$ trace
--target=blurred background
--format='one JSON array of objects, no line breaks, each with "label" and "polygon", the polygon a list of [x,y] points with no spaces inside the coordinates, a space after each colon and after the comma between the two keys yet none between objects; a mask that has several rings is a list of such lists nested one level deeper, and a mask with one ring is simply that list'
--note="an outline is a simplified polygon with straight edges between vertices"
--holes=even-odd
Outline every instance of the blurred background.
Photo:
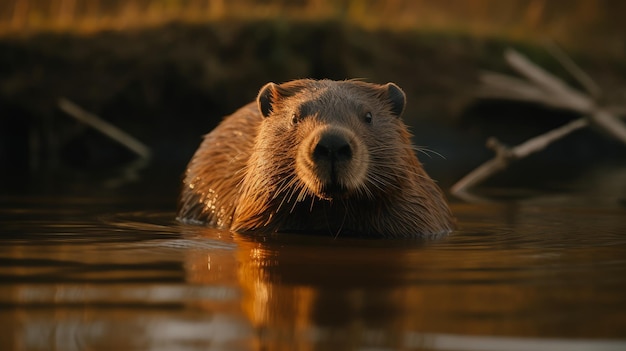
[{"label": "blurred background", "polygon": [[[580,116],[530,104],[475,99],[479,73],[485,69],[511,74],[501,54],[511,46],[578,89],[577,83],[544,47],[549,39],[565,50],[601,87],[603,100],[622,105],[626,95],[626,3],[618,0],[290,0],[2,0],[0,8],[0,191],[11,193],[123,188],[134,181],[175,196],[185,165],[202,139],[223,117],[254,98],[262,84],[307,77],[338,79],[359,78],[378,83],[395,82],[407,92],[408,104],[405,119],[415,135],[415,144],[437,152],[420,156],[428,171],[446,187],[492,156],[484,146],[486,138],[493,135],[511,146]],[[529,175],[556,179],[594,168],[604,162],[623,162],[626,147],[595,131],[585,129],[515,166],[493,181],[515,184]],[[63,98],[132,136],[150,149],[151,158],[137,163],[137,155],[98,130],[75,119],[58,105]]]}]

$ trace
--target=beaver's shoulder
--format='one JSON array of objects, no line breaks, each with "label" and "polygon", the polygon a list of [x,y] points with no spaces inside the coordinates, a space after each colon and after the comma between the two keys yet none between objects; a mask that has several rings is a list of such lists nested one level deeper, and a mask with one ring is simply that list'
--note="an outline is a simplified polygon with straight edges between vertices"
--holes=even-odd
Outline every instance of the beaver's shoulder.
[{"label": "beaver's shoulder", "polygon": [[237,189],[244,175],[244,168],[250,156],[259,124],[262,118],[255,103],[250,103],[228,116],[213,130],[204,136],[203,140],[187,167],[180,198],[178,214],[180,220],[191,222],[198,222],[220,227],[228,227],[232,218],[232,214],[237,202],[238,193]]}]

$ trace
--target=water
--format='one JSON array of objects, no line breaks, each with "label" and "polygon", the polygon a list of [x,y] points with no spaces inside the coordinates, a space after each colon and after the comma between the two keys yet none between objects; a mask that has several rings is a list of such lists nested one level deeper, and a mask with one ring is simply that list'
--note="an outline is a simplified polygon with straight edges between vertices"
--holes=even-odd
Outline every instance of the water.
[{"label": "water", "polygon": [[626,350],[626,194],[619,173],[611,173],[617,181],[591,182],[587,175],[582,182],[563,186],[568,191],[542,192],[491,191],[488,203],[453,203],[460,228],[449,237],[434,241],[404,240],[372,240],[290,235],[255,237],[175,223],[174,200],[171,196],[140,197],[120,194],[79,196],[5,196],[0,199],[0,225],[3,243],[0,249],[0,341],[3,350],[368,350],[423,349],[454,350]]}]

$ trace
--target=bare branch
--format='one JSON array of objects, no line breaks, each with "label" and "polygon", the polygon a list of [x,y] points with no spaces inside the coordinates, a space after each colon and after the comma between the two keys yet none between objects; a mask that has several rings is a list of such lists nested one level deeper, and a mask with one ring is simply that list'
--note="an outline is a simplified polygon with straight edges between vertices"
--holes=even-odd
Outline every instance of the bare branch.
[{"label": "bare branch", "polygon": [[476,97],[502,99],[532,103],[542,104],[554,108],[574,110],[568,102],[550,93],[537,88],[536,86],[520,79],[493,72],[483,72],[479,78],[483,85],[479,87],[476,93]]},{"label": "bare branch", "polygon": [[113,125],[95,115],[88,112],[72,102],[62,97],[58,102],[59,107],[70,116],[86,124],[112,139],[116,141],[135,153],[143,159],[148,159],[151,154],[150,149],[144,144],[125,132]]},{"label": "bare branch", "polygon": [[602,94],[601,90],[594,80],[575,63],[567,53],[562,50],[554,41],[549,40],[545,43],[548,50],[561,64],[585,89],[590,96],[594,99],[598,99]]},{"label": "bare branch", "polygon": [[513,148],[511,152],[515,157],[515,159],[520,159],[542,150],[552,143],[579,129],[586,127],[589,123],[587,118],[580,118],[538,136],[536,136]]},{"label": "bare branch", "polygon": [[582,113],[587,113],[593,109],[594,102],[588,97],[577,91],[570,88],[560,79],[534,64],[519,53],[509,48],[505,54],[505,58],[509,64],[521,74],[525,76],[532,82],[536,84],[537,88],[553,95],[553,96],[568,102],[572,109],[576,110]]},{"label": "bare branch", "polygon": [[619,140],[626,145],[626,125],[620,121],[607,111],[602,109],[597,109],[590,117],[591,121],[597,126],[601,127],[603,131],[607,132],[609,134]]},{"label": "bare branch", "polygon": [[588,118],[579,118],[560,127],[530,139],[521,144],[510,149],[500,143],[494,138],[490,138],[487,143],[488,147],[496,150],[496,156],[492,159],[486,162],[464,177],[452,186],[451,193],[458,194],[482,182],[497,173],[505,169],[509,163],[515,160],[521,159],[544,149],[553,142],[571,133],[588,125]]},{"label": "bare branch", "polygon": [[457,182],[452,187],[450,191],[454,195],[460,194],[491,177],[493,175],[505,169],[509,165],[500,158],[496,157],[484,163]]},{"label": "bare branch", "polygon": [[557,58],[581,83],[594,97],[586,95],[566,85],[562,80],[539,67],[514,50],[506,50],[505,59],[515,70],[528,79],[527,81],[514,77],[492,72],[483,72],[479,78],[483,84],[477,91],[477,96],[481,97],[505,99],[543,104],[547,106],[575,111],[585,116],[570,122],[562,126],[528,140],[510,149],[493,137],[488,140],[487,146],[495,151],[495,157],[480,166],[468,174],[451,187],[451,193],[463,198],[473,198],[468,196],[467,190],[506,168],[509,163],[545,149],[549,145],[575,131],[588,126],[592,124],[599,127],[607,133],[626,144],[626,125],[619,120],[616,115],[625,113],[625,108],[621,106],[609,106],[601,107],[595,104],[600,91],[593,81],[566,55],[554,45],[553,52]]}]

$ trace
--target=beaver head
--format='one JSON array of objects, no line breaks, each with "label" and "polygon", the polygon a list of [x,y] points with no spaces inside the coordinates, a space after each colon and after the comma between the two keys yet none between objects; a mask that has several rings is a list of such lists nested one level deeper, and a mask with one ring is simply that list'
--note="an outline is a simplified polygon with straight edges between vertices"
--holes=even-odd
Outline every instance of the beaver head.
[{"label": "beaver head", "polygon": [[393,83],[378,85],[355,81],[340,82],[300,80],[280,85],[269,83],[262,88],[257,99],[259,109],[265,120],[261,125],[257,140],[258,157],[273,163],[282,169],[269,168],[278,172],[275,179],[282,179],[280,190],[289,190],[290,195],[296,195],[296,202],[310,195],[327,200],[357,196],[372,196],[375,188],[380,186],[380,176],[375,169],[389,151],[384,146],[395,143],[390,138],[394,138],[392,131],[400,129],[394,124],[401,123],[398,119],[405,107],[405,93]]},{"label": "beaver head", "polygon": [[[298,208],[304,207],[306,216],[315,218],[314,212],[320,203],[340,201],[344,204],[357,203],[361,206],[367,206],[366,202],[384,202],[393,201],[396,194],[415,187],[411,179],[421,176],[421,168],[415,157],[406,127],[400,118],[405,106],[405,94],[398,86],[392,83],[381,85],[359,81],[297,80],[282,84],[267,83],[260,91],[257,98],[257,105],[263,120],[258,127],[254,145],[242,180],[240,202],[235,214],[235,227],[247,228],[270,225],[281,213],[292,214],[298,212]],[[420,174],[414,176],[416,166]]]}]

